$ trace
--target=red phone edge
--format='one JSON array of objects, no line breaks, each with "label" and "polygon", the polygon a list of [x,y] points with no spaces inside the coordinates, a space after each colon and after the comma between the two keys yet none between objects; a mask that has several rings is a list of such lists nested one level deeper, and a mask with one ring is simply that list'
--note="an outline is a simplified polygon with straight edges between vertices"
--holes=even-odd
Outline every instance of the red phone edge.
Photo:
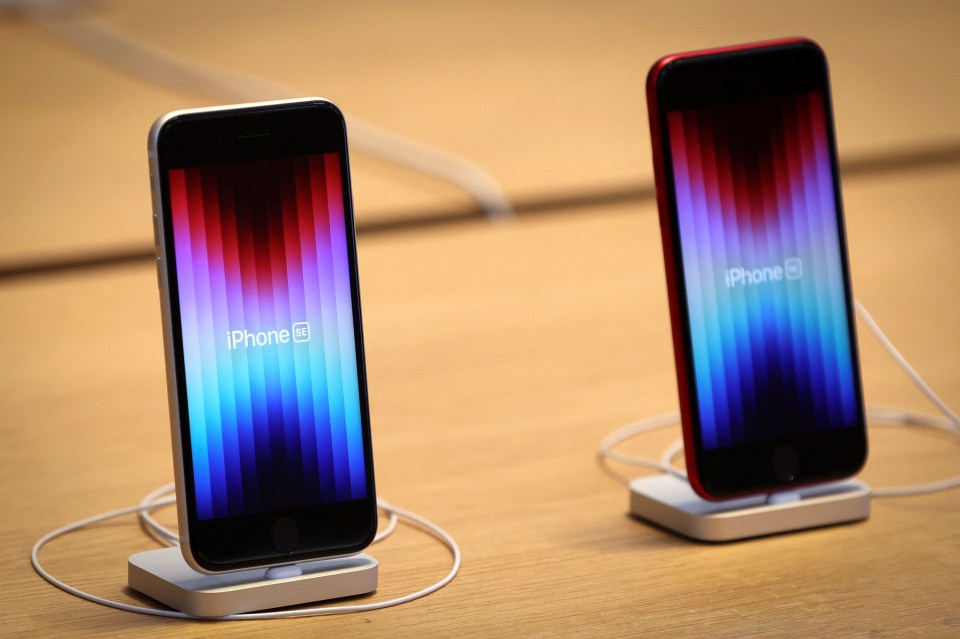
[{"label": "red phone edge", "polygon": [[677,287],[673,235],[665,173],[656,85],[660,74],[667,65],[676,60],[693,57],[740,51],[779,45],[807,42],[819,47],[813,40],[800,36],[672,54],[662,57],[654,63],[647,75],[646,88],[656,191],[667,287],[671,327],[686,469],[690,485],[698,495],[713,502],[739,497],[735,495],[720,497],[710,494],[703,486],[697,471],[692,419],[690,408],[689,379],[686,363],[686,350],[684,342],[680,314],[680,303]]}]

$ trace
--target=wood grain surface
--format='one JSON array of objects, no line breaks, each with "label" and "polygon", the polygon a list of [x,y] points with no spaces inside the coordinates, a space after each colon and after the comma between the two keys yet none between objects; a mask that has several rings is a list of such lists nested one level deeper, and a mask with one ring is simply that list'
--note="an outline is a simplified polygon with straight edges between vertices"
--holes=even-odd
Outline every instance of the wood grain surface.
[{"label": "wood grain surface", "polygon": [[[960,156],[960,81],[960,3],[927,1],[766,2],[762,0],[710,1],[488,2],[334,2],[235,0],[156,2],[116,0],[90,4],[93,17],[153,47],[187,60],[243,72],[283,84],[302,95],[322,95],[338,103],[348,115],[466,157],[488,170],[514,200],[534,202],[646,187],[652,178],[643,81],[652,62],[665,53],[800,34],[820,41],[830,58],[841,153],[845,160],[943,148]],[[0,11],[0,86],[5,87],[0,132],[0,188],[6,215],[0,217],[0,263],[150,243],[145,150],[147,129],[157,116],[172,109],[224,103],[223,97],[171,92],[94,59],[38,24]],[[454,187],[359,154],[352,159],[355,194],[360,222],[470,210],[473,203]]]}]

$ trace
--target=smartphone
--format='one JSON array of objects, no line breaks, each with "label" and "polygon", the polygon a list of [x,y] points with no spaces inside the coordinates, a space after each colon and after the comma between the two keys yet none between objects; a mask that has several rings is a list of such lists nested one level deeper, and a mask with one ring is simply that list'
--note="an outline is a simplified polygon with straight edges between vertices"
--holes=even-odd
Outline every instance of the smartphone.
[{"label": "smartphone", "polygon": [[360,552],[375,536],[377,518],[354,225],[345,125],[341,112],[330,101],[314,98],[172,112],[157,119],[149,134],[149,153],[158,270],[181,544],[185,560],[196,570],[209,573],[300,562]]},{"label": "smartphone", "polygon": [[839,181],[827,62],[821,47],[807,39],[790,39],[666,56],[653,65],[647,79],[648,107],[687,468],[692,487],[704,498],[717,500],[776,491],[852,476],[864,465],[868,448]]}]

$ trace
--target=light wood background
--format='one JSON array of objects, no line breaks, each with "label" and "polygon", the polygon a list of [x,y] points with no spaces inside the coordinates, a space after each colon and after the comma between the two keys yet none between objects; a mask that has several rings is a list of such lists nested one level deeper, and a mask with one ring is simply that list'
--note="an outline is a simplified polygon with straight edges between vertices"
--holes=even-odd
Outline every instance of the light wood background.
[{"label": "light wood background", "polygon": [[[381,497],[436,521],[458,539],[465,555],[462,573],[448,588],[409,605],[363,615],[249,623],[190,623],[143,617],[90,605],[48,586],[29,568],[28,551],[40,534],[79,518],[133,503],[172,476],[154,264],[149,257],[151,231],[145,148],[148,125],[163,111],[202,104],[205,98],[166,91],[95,61],[24,16],[0,12],[0,505],[0,552],[7,572],[0,590],[0,636],[248,634],[363,636],[956,636],[960,634],[960,490],[907,499],[875,500],[867,522],[726,545],[690,543],[627,517],[627,491],[597,466],[593,451],[604,434],[631,420],[674,409],[676,396],[645,116],[643,78],[652,61],[666,52],[794,34],[818,39],[831,58],[855,291],[907,357],[949,403],[960,406],[960,211],[960,4],[927,2],[317,3],[313,2],[103,2],[90,7],[96,18],[175,54],[252,73],[335,100],[348,114],[468,157],[492,172],[521,210],[514,221],[439,223],[470,216],[474,205],[455,188],[363,156],[353,157],[358,224],[394,222],[393,230],[360,233],[359,249],[378,486]],[[137,599],[125,586],[126,556],[153,544],[129,517],[54,542],[42,555],[49,568],[70,583],[122,601]],[[960,440],[939,433],[879,427],[871,430],[871,457],[862,478],[878,487],[935,479],[960,471]],[[444,574],[450,561],[442,547],[417,531],[405,527],[372,551],[381,561],[380,601],[425,586]],[[862,327],[860,339],[868,402],[933,411]],[[628,450],[654,456],[679,433],[675,428],[640,438]],[[97,269],[89,265],[119,254],[134,257]],[[438,218],[435,225],[403,225],[424,216]]]}]

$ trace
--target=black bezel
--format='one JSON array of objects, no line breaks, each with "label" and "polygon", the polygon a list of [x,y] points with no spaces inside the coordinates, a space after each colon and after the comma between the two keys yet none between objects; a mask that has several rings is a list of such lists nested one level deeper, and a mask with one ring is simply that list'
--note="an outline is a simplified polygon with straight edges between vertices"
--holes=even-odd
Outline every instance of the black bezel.
[{"label": "black bezel", "polygon": [[[205,570],[219,571],[282,563],[291,563],[359,552],[373,541],[377,525],[377,517],[367,383],[365,366],[353,210],[345,125],[342,114],[331,102],[313,100],[187,113],[175,116],[164,122],[156,138],[158,180],[161,196],[167,288],[180,427],[180,441],[187,507],[189,544],[192,557]],[[368,494],[365,499],[225,518],[202,520],[197,517],[187,402],[175,250],[169,200],[168,169],[175,168],[252,161],[272,158],[320,154],[329,152],[340,152],[344,208],[352,298],[361,415]],[[291,553],[277,551],[270,532],[274,522],[283,517],[293,517],[299,527],[300,545]]]},{"label": "black bezel", "polygon": [[[866,427],[844,223],[827,63],[822,51],[814,42],[799,40],[758,47],[751,46],[701,55],[681,56],[665,64],[656,77],[657,106],[664,182],[667,186],[677,296],[687,377],[688,406],[693,436],[697,481],[702,489],[713,498],[727,498],[844,478],[856,473],[866,461]],[[858,410],[858,423],[846,428],[833,429],[770,441],[705,450],[702,439],[696,386],[694,380],[689,315],[674,185],[667,112],[740,102],[814,90],[823,91],[837,218],[837,226],[846,300],[846,319],[851,338],[852,366]],[[773,459],[784,448],[797,456],[797,472],[788,473],[776,468]]]}]

